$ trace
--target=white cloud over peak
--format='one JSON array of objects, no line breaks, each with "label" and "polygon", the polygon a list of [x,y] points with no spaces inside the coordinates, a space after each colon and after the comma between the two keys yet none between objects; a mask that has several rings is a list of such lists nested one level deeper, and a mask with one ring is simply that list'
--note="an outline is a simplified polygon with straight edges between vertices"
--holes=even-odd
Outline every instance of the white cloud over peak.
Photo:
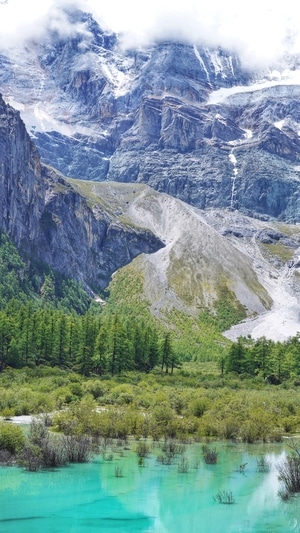
[{"label": "white cloud over peak", "polygon": [[243,61],[249,65],[263,65],[273,61],[287,52],[300,52],[300,5],[298,0],[288,0],[278,3],[273,0],[255,0],[246,3],[239,0],[154,0],[145,3],[134,0],[112,0],[103,2],[98,0],[44,0],[40,3],[36,0],[0,0],[0,46],[16,46],[19,40],[31,37],[39,38],[47,27],[51,26],[61,33],[69,34],[73,30],[62,10],[63,7],[74,5],[92,13],[95,18],[102,26],[122,34],[124,46],[137,46],[147,44],[158,39],[173,39],[200,44],[204,42],[211,45],[221,46],[238,51]]}]

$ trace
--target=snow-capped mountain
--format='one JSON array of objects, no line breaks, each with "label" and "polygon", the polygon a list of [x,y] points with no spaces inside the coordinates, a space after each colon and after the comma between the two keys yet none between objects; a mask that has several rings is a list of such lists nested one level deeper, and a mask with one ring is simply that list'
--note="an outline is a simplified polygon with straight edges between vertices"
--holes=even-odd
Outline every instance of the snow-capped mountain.
[{"label": "snow-capped mountain", "polygon": [[300,176],[300,64],[296,56],[263,72],[244,69],[237,56],[224,50],[172,42],[161,42],[143,49],[123,50],[117,36],[103,31],[89,14],[71,10],[67,16],[78,30],[65,39],[50,30],[42,42],[28,42],[24,49],[7,52],[0,57],[0,90],[6,102],[18,109],[45,162],[55,166],[67,176],[98,181],[144,182],[159,191],[166,192],[200,208],[225,208],[261,218],[271,217],[290,222],[300,222],[299,180]]}]

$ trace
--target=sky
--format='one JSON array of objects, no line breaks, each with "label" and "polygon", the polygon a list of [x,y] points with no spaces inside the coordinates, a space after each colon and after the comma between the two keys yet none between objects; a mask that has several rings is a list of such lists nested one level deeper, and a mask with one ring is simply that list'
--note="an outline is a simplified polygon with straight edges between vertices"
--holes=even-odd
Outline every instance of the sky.
[{"label": "sky", "polygon": [[207,43],[208,45],[221,46],[239,53],[242,60],[248,66],[264,66],[275,61],[287,52],[300,52],[300,0],[287,0],[279,2],[275,0],[254,0],[246,2],[239,0],[155,0],[144,2],[136,0],[0,0],[0,47],[15,47],[22,44],[30,37],[40,38],[47,27],[55,28],[62,34],[68,35],[75,30],[70,26],[61,8],[66,6],[74,5],[92,13],[95,19],[104,27],[121,34],[123,44],[128,47],[145,45],[159,39],[172,39],[197,44]]}]

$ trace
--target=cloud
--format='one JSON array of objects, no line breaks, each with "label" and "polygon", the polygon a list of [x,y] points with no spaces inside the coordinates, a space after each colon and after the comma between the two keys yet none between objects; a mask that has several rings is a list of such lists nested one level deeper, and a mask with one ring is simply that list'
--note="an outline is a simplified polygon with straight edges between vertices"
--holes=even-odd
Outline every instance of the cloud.
[{"label": "cloud", "polygon": [[63,8],[71,6],[79,7],[84,3],[80,0],[43,0],[43,2],[38,2],[35,0],[0,0],[0,48],[12,48],[23,45],[26,40],[31,39],[39,39],[49,29],[56,31],[62,35],[69,35],[78,31],[83,31],[82,27],[75,27],[70,23],[66,14]]},{"label": "cloud", "polygon": [[69,23],[61,8],[75,6],[92,13],[101,26],[121,34],[124,46],[141,46],[157,40],[170,39],[200,44],[205,43],[216,46],[222,46],[238,52],[246,65],[264,65],[274,61],[288,52],[300,53],[300,4],[295,0],[288,0],[278,3],[273,0],[253,0],[245,3],[240,0],[153,0],[149,2],[136,2],[136,0],[111,0],[103,2],[98,0],[44,0],[40,2],[33,0],[9,0],[5,3],[0,0],[0,46],[16,46],[19,41],[31,37],[39,38],[49,26],[62,34],[69,34],[75,30]]}]

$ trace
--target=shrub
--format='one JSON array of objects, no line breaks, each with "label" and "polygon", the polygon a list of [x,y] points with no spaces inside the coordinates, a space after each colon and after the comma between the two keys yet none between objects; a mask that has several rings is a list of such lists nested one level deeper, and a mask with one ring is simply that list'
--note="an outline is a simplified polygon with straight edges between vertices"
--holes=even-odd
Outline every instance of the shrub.
[{"label": "shrub", "polygon": [[191,403],[189,407],[192,415],[198,418],[202,417],[207,408],[207,400],[204,398],[198,398],[191,402]]},{"label": "shrub", "polygon": [[67,461],[71,463],[83,463],[89,461],[91,457],[93,449],[92,442],[91,438],[87,436],[63,436],[62,441],[62,445],[65,451],[66,455]]},{"label": "shrub", "polygon": [[34,472],[40,469],[42,465],[43,461],[42,452],[41,448],[39,446],[32,443],[28,442],[23,448],[18,457],[18,462],[19,466],[23,466],[29,471]]},{"label": "shrub", "polygon": [[283,491],[280,493],[286,495],[291,495],[300,492],[300,457],[296,455],[291,455],[286,458],[282,463],[277,466],[278,471],[279,475],[279,479],[283,485]]},{"label": "shrub", "polygon": [[106,461],[113,461],[114,457],[114,455],[115,454],[111,453],[106,454],[104,451],[103,456],[103,460]]},{"label": "shrub", "polygon": [[14,455],[18,453],[21,450],[25,443],[26,438],[22,430],[19,426],[3,422],[5,423],[0,423],[0,450],[4,450],[9,452]]},{"label": "shrub", "polygon": [[7,407],[2,410],[2,413],[1,413],[5,420],[10,420],[15,414],[15,410],[13,408],[9,408]]},{"label": "shrub", "polygon": [[240,426],[239,421],[238,421],[236,416],[231,415],[224,419],[220,425],[220,430],[221,436],[225,439],[237,440],[239,433]]},{"label": "shrub", "polygon": [[[157,460],[159,462],[162,464],[167,465],[171,465],[174,460],[176,456],[181,455],[185,452],[185,446],[181,444],[174,440],[166,439],[165,440],[161,446],[162,453],[158,455]],[[181,460],[179,461],[182,461],[182,457]]]},{"label": "shrub", "polygon": [[143,458],[143,459],[149,455],[150,450],[148,444],[144,441],[140,441],[137,443],[136,452],[139,458]]},{"label": "shrub", "polygon": [[165,440],[163,444],[162,445],[162,451],[165,453],[169,454],[173,457],[176,455],[180,455],[184,453],[185,449],[184,445],[180,444],[177,442],[173,440]]},{"label": "shrub", "polygon": [[161,463],[163,465],[171,465],[173,460],[173,456],[168,454],[159,454],[157,457],[157,462]]},{"label": "shrub", "polygon": [[45,423],[41,420],[34,418],[33,418],[30,425],[29,434],[29,438],[30,442],[36,445],[41,446],[42,443],[48,436],[49,431]]},{"label": "shrub", "polygon": [[252,444],[260,439],[260,435],[256,426],[252,421],[247,421],[241,425],[240,430],[240,436],[243,442],[245,442],[249,444]]},{"label": "shrub", "polygon": [[248,463],[246,462],[247,463],[243,463],[239,465],[238,472],[243,473],[245,472],[246,467]]},{"label": "shrub", "polygon": [[104,396],[106,393],[108,389],[107,385],[103,384],[100,380],[92,379],[94,380],[90,380],[85,383],[84,384],[84,391],[93,395],[94,399],[97,399]]},{"label": "shrub", "polygon": [[77,436],[73,435],[63,436],[50,433],[43,420],[34,419],[31,424],[28,439],[28,443],[24,447],[20,456],[20,463],[28,469],[32,471],[41,468],[50,468],[62,466],[71,463],[81,463],[89,460],[92,452],[92,440],[87,436]]},{"label": "shrub", "polygon": [[145,459],[149,454],[150,450],[149,447],[146,442],[142,441],[139,441],[136,448],[136,452],[138,456],[138,462],[139,466],[144,466],[145,460]]}]

